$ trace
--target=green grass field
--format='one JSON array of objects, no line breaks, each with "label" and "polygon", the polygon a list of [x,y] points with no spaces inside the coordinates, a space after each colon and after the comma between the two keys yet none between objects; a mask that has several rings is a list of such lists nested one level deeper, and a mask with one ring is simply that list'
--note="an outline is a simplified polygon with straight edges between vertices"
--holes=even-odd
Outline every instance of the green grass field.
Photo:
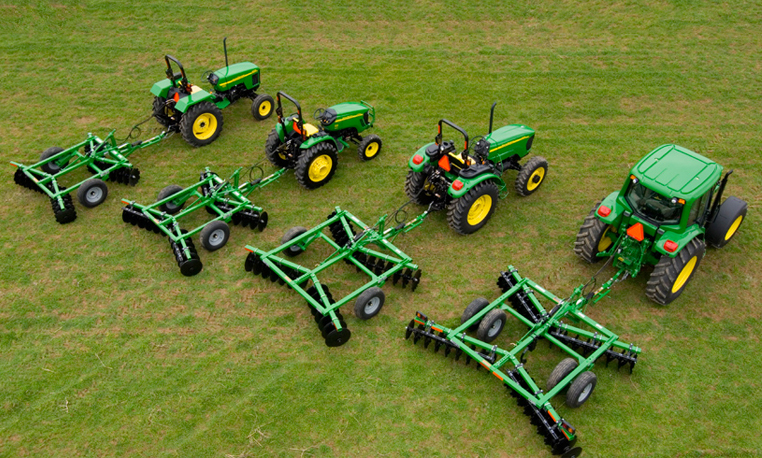
[{"label": "green grass field", "polygon": [[[665,308],[646,300],[644,289],[650,270],[619,285],[587,314],[644,349],[633,375],[596,365],[599,382],[594,396],[579,410],[553,403],[576,428],[587,457],[761,457],[762,405],[760,196],[762,3],[756,2],[649,1],[645,2],[370,2],[349,6],[340,1],[238,2],[220,8],[211,2],[15,1],[0,6],[0,67],[3,122],[0,157],[6,165],[0,198],[0,456],[360,457],[522,457],[550,455],[541,437],[495,378],[404,341],[404,327],[418,309],[446,325],[458,323],[461,312],[474,297],[496,298],[496,274],[510,265],[562,297],[598,270],[577,260],[571,248],[578,228],[594,202],[620,186],[632,164],[656,146],[676,142],[735,170],[726,193],[748,201],[749,216],[732,243],[722,250],[710,249],[685,294]],[[130,158],[143,174],[136,188],[110,183],[108,201],[93,210],[77,204],[78,220],[64,227],[55,222],[48,199],[13,184],[10,160],[33,163],[45,147],[74,145],[91,132],[104,137],[112,127],[122,138],[133,124],[151,114],[151,85],[164,77],[163,54],[179,57],[193,80],[224,65],[221,42],[226,35],[231,62],[251,60],[261,66],[264,92],[285,91],[299,99],[306,111],[361,97],[376,106],[383,153],[373,162],[361,163],[352,150],[341,153],[339,170],[329,184],[311,193],[300,188],[291,173],[252,197],[270,213],[270,226],[261,234],[234,225],[227,247],[212,253],[199,249],[205,269],[195,278],[182,277],[164,239],[121,222],[121,197],[147,203],[167,184],[191,185],[206,165],[223,175],[264,158],[264,141],[275,120],[253,121],[246,100],[224,110],[225,129],[214,145],[194,150],[177,135]],[[530,198],[508,195],[484,230],[462,238],[448,228],[444,211],[431,216],[421,228],[395,241],[425,272],[417,292],[386,285],[387,303],[378,317],[362,323],[345,310],[353,340],[339,348],[326,348],[303,300],[290,290],[244,272],[245,244],[272,249],[288,227],[317,225],[338,204],[369,222],[405,203],[403,184],[409,155],[436,135],[436,121],[445,116],[476,136],[486,133],[490,103],[497,100],[496,126],[519,122],[537,130],[532,153],[546,157],[551,167],[543,187]],[[563,354],[540,344],[526,365],[542,385]],[[330,285],[334,293],[352,291],[363,279],[342,264]],[[503,347],[524,334],[523,324],[510,322],[499,342]],[[144,138],[159,126],[149,122]]]}]

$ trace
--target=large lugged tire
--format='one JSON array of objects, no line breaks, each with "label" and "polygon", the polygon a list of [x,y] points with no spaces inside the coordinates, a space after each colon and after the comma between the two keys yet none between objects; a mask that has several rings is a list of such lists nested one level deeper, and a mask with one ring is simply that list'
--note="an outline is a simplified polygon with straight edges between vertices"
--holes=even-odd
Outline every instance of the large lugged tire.
[{"label": "large lugged tire", "polygon": [[[41,166],[42,170],[50,174],[55,174],[61,171],[63,166],[64,167],[69,164],[67,160],[65,164],[57,164],[56,161],[51,161]],[[65,150],[60,147],[50,147],[43,151],[40,157],[40,161],[47,159]]]},{"label": "large lugged tire", "polygon": [[201,102],[190,107],[183,115],[180,122],[180,129],[183,137],[187,142],[193,146],[198,147],[207,145],[213,142],[218,137],[222,130],[223,124],[223,119],[221,110],[216,106],[210,102]]},{"label": "large lugged tire", "polygon": [[175,113],[169,113],[165,105],[167,99],[162,97],[154,97],[152,108],[153,115],[159,124],[166,127],[170,125],[173,121],[170,119],[170,115]]},{"label": "large lugged tire", "polygon": [[269,118],[272,114],[274,105],[274,101],[272,97],[266,94],[259,94],[254,99],[251,106],[251,110],[253,117],[257,120],[263,120]]},{"label": "large lugged tire", "polygon": [[[184,190],[181,186],[172,184],[166,187],[161,190],[158,194],[157,198],[157,202],[165,199],[170,196],[182,191]],[[176,214],[182,209],[185,204],[185,201],[179,204],[176,202],[170,201],[166,203],[159,206],[159,210],[163,211],[169,214]]]},{"label": "large lugged tire", "polygon": [[289,162],[284,155],[281,155],[278,150],[282,143],[275,128],[274,127],[267,137],[265,145],[265,152],[268,159],[274,166],[282,168],[288,166]]},{"label": "large lugged tire", "polygon": [[746,202],[734,196],[729,196],[720,206],[717,215],[712,223],[707,227],[706,234],[706,239],[709,244],[715,247],[720,248],[726,245],[734,236],[746,216],[748,206]]},{"label": "large lugged tire", "polygon": [[297,163],[295,170],[296,178],[300,185],[307,189],[315,189],[327,183],[333,176],[337,168],[338,162],[338,158],[335,146],[330,141],[324,141],[314,145],[302,153]]},{"label": "large lugged tire", "polygon": [[598,201],[587,216],[584,221],[579,231],[575,242],[574,251],[577,256],[589,263],[594,263],[599,261],[603,258],[597,257],[598,253],[608,250],[614,242],[608,235],[609,231],[615,232],[615,228],[601,221],[596,215],[596,211],[602,202]]},{"label": "large lugged tire", "polygon": [[421,205],[429,205],[433,200],[433,196],[427,193],[424,188],[425,186],[427,176],[420,172],[416,172],[412,170],[407,173],[404,189],[407,196],[415,203]]},{"label": "large lugged tire", "polygon": [[360,159],[364,161],[368,161],[377,157],[380,152],[381,152],[382,144],[381,138],[376,135],[372,134],[367,136],[359,143],[358,148],[358,154]]},{"label": "large lugged tire", "polygon": [[489,180],[478,184],[466,193],[463,197],[453,200],[450,204],[448,210],[448,222],[451,228],[460,234],[464,235],[474,233],[486,224],[494,212],[499,196],[499,191],[497,185]]},{"label": "large lugged tire", "polygon": [[523,166],[516,179],[515,184],[515,188],[518,194],[522,196],[528,196],[536,191],[544,181],[548,168],[548,163],[546,159],[540,156],[534,156]]},{"label": "large lugged tire", "polygon": [[699,264],[705,252],[705,243],[695,237],[673,258],[663,255],[655,267],[647,283],[646,296],[650,299],[662,305],[666,305],[672,302],[682,293]]}]

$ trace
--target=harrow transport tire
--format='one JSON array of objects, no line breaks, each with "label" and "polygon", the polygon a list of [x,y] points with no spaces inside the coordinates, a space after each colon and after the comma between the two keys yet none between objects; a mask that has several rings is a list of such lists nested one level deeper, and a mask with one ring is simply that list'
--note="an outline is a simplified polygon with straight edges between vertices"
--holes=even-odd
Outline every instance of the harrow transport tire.
[{"label": "harrow transport tire", "polygon": [[251,112],[253,116],[256,120],[264,120],[270,117],[273,111],[274,101],[272,97],[266,94],[259,94],[253,99],[251,107]]},{"label": "harrow transport tire", "polygon": [[[162,189],[158,194],[157,198],[157,202],[165,199],[179,192],[183,191],[184,188],[178,185],[169,185]],[[159,206],[159,210],[163,211],[169,214],[176,214],[184,207],[185,203],[184,201],[179,204],[173,201],[169,201]]]},{"label": "harrow transport tire", "polygon": [[592,371],[587,371],[580,374],[572,383],[567,391],[566,404],[570,407],[576,408],[581,406],[591,395],[597,383],[597,377]]},{"label": "harrow transport tire", "polygon": [[572,358],[565,358],[554,368],[549,377],[546,386],[546,392],[550,391],[560,382],[567,376],[576,369],[578,365],[577,361]]},{"label": "harrow transport tire", "polygon": [[372,134],[367,136],[359,143],[358,148],[358,152],[359,158],[363,161],[368,161],[374,159],[381,152],[382,144],[381,138],[376,135]]},{"label": "harrow transport tire", "polygon": [[596,215],[596,211],[599,207],[602,201],[598,201],[593,207],[585,219],[577,235],[574,247],[575,254],[583,260],[589,263],[595,263],[603,259],[597,256],[598,253],[608,250],[614,242],[608,235],[609,231],[615,232],[615,228],[601,221]]},{"label": "harrow transport tire", "polygon": [[265,147],[265,151],[267,159],[275,166],[281,168],[289,166],[289,162],[285,156],[280,154],[278,149],[282,144],[277,132],[274,128],[269,134],[266,140]]},{"label": "harrow transport tire", "polygon": [[474,233],[486,224],[494,212],[499,198],[499,191],[497,185],[491,181],[485,181],[478,184],[471,189],[463,196],[452,201],[449,205],[447,216],[450,227],[458,233],[464,235]]},{"label": "harrow transport tire", "polygon": [[515,183],[515,188],[518,194],[522,196],[528,196],[536,191],[544,181],[548,168],[548,163],[546,159],[540,156],[535,156],[530,159],[522,168],[518,174]]},{"label": "harrow transport tire", "polygon": [[362,293],[356,300],[354,310],[356,317],[362,320],[367,320],[377,315],[381,310],[385,301],[385,295],[382,289],[378,287],[371,287]]},{"label": "harrow transport tire", "polygon": [[323,141],[312,146],[302,153],[297,163],[295,170],[296,179],[302,187],[309,190],[318,188],[330,181],[336,170],[338,165],[338,158],[336,149],[334,145],[328,141]]},{"label": "harrow transport tire", "polygon": [[507,317],[505,312],[500,309],[494,309],[487,313],[481,321],[477,330],[477,338],[487,343],[491,342],[499,336],[505,325]]},{"label": "harrow transport tire", "polygon": [[180,122],[180,128],[183,138],[191,145],[197,147],[208,145],[214,141],[222,131],[223,123],[222,111],[215,105],[210,102],[201,102],[190,107],[183,115]]},{"label": "harrow transport tire", "polygon": [[165,127],[167,127],[172,123],[171,116],[174,116],[176,112],[173,110],[166,107],[165,104],[167,99],[162,97],[154,97],[152,108],[153,117],[154,116],[158,123]]},{"label": "harrow transport tire", "polygon": [[426,192],[425,187],[427,179],[427,176],[420,172],[417,172],[410,170],[406,177],[404,189],[407,196],[415,203],[421,205],[428,205],[433,201],[434,196]]},{"label": "harrow transport tire", "polygon": [[655,267],[647,283],[646,296],[653,301],[662,305],[666,305],[672,302],[681,294],[697,269],[705,253],[705,243],[695,237],[673,258],[663,255]]},{"label": "harrow transport tire", "polygon": [[[68,161],[62,166],[53,161],[48,163],[41,166],[42,170],[50,174],[55,174],[61,171],[64,166],[68,165]],[[60,147],[50,147],[43,151],[40,157],[40,161],[47,159],[65,150]]]},{"label": "harrow transport tire", "polygon": [[203,247],[208,251],[215,251],[225,246],[229,238],[230,232],[228,224],[223,221],[218,220],[208,223],[200,233],[200,240]]},{"label": "harrow transport tire", "polygon": [[[299,226],[290,228],[286,231],[281,240],[281,244],[286,244],[291,240],[307,232],[307,228]],[[282,251],[288,256],[291,257],[296,257],[305,250],[297,245],[293,245]]]},{"label": "harrow transport tire", "polygon": [[[490,303],[487,299],[479,297],[473,300],[466,308],[463,313],[461,317],[461,324],[463,324],[469,320],[479,312],[489,305]],[[468,329],[472,330],[476,329],[480,325],[481,320],[479,320]]]},{"label": "harrow transport tire", "polygon": [[105,182],[99,179],[94,178],[86,181],[77,189],[77,197],[80,203],[85,207],[92,208],[97,206],[104,202],[108,195],[108,188]]},{"label": "harrow transport tire", "polygon": [[748,206],[746,202],[734,196],[730,196],[721,204],[714,220],[707,228],[706,233],[706,239],[709,244],[717,248],[722,248],[732,239],[746,216]]}]

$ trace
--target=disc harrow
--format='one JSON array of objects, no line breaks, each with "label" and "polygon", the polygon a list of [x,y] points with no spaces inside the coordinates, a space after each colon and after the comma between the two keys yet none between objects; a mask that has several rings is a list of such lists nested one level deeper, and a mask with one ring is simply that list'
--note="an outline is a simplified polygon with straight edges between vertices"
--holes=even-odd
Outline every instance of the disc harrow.
[{"label": "disc harrow", "polygon": [[[354,300],[354,312],[359,319],[368,320],[380,312],[385,300],[385,295],[380,287],[388,280],[403,287],[410,285],[413,291],[420,285],[421,271],[412,259],[391,243],[398,234],[408,232],[421,224],[428,214],[428,211],[407,222],[399,222],[396,226],[385,228],[387,215],[382,216],[374,226],[369,226],[347,211],[337,207],[324,222],[309,230],[301,227],[292,228],[284,235],[281,246],[267,252],[248,245],[244,248],[249,251],[244,264],[245,271],[293,289],[305,299],[327,346],[331,347],[343,345],[352,335],[339,308]],[[328,286],[319,280],[317,275],[342,260],[370,278],[364,285],[343,297],[335,299]],[[299,255],[317,240],[323,240],[335,250],[314,268],[307,267],[280,256],[281,252],[292,258]],[[399,209],[393,216],[398,217]],[[326,228],[330,235],[323,233]]]},{"label": "disc harrow", "polygon": [[[240,182],[240,175],[242,168],[238,168],[227,180],[206,168],[201,174],[200,181],[186,188],[174,185],[168,186],[161,191],[156,203],[149,205],[144,205],[128,200],[121,200],[125,205],[122,212],[122,221],[148,231],[168,237],[171,251],[183,275],[190,276],[198,274],[203,268],[198,252],[191,238],[199,233],[202,246],[211,252],[221,248],[227,243],[230,233],[228,222],[262,232],[268,224],[268,213],[250,201],[248,197],[254,190],[262,187],[278,179],[287,169],[281,169],[266,177]],[[181,229],[179,220],[204,207],[214,218],[191,230]]]},{"label": "disc harrow", "polygon": [[[65,149],[57,147],[50,147],[42,153],[40,161],[31,165],[26,165],[16,162],[10,163],[17,168],[14,174],[14,182],[19,185],[48,196],[51,201],[52,209],[57,222],[64,224],[74,221],[77,215],[70,192],[77,191],[77,198],[83,206],[90,207],[99,206],[106,198],[109,192],[104,182],[109,181],[132,186],[136,185],[140,178],[140,172],[127,159],[134,151],[156,144],[167,136],[166,131],[148,140],[118,145],[114,137],[115,131],[111,131],[104,140],[90,133],[84,141]],[[61,178],[83,167],[91,174],[88,178],[68,186],[63,186],[58,182]]]},{"label": "disc harrow", "polygon": [[[508,270],[500,273],[496,283],[503,293],[491,303],[481,298],[473,301],[462,314],[460,326],[451,329],[436,323],[419,311],[405,328],[405,338],[417,343],[421,339],[425,349],[433,342],[434,353],[443,347],[445,356],[453,353],[456,360],[465,353],[467,364],[472,360],[500,380],[522,408],[553,453],[567,458],[581,455],[581,447],[575,447],[578,432],[549,403],[554,396],[566,390],[566,405],[577,408],[588,399],[596,385],[598,379],[590,370],[598,359],[604,358],[606,366],[613,361],[617,362],[617,369],[625,365],[632,372],[641,351],[639,347],[619,340],[618,336],[596,322],[583,313],[586,306],[595,303],[607,295],[611,287],[625,271],[622,270],[595,291],[588,291],[590,283],[577,287],[567,300],[557,297],[529,279],[520,277],[516,269],[510,266]],[[558,364],[548,379],[545,392],[526,370],[527,354],[536,348],[537,342],[542,339],[559,348],[569,356]],[[501,333],[508,313],[529,327],[529,331],[508,350],[492,343]],[[548,311],[537,297],[551,302],[552,308]],[[476,327],[476,338],[467,334]],[[594,330],[582,329],[583,325]],[[566,323],[567,319],[575,325]]]}]

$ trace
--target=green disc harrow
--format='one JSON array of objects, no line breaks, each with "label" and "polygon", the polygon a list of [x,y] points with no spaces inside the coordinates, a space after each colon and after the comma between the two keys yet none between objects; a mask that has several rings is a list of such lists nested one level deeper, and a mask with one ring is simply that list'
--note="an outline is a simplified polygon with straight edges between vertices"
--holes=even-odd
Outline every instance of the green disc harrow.
[{"label": "green disc harrow", "polygon": [[[42,154],[40,161],[31,165],[26,165],[16,162],[11,162],[17,169],[13,178],[16,184],[47,195],[51,199],[52,209],[57,222],[64,224],[74,221],[77,215],[70,193],[76,190],[78,199],[84,207],[94,207],[104,202],[108,194],[108,188],[105,182],[109,180],[124,184],[135,185],[140,179],[140,171],[128,161],[128,157],[137,150],[156,144],[167,136],[167,132],[163,132],[148,140],[118,145],[114,137],[115,131],[111,131],[104,140],[90,133],[84,141],[65,149],[58,147],[47,148]],[[61,178],[83,167],[90,173],[90,177],[65,187],[60,182]]]},{"label": "green disc harrow", "polygon": [[[264,230],[268,222],[268,214],[249,200],[248,196],[254,191],[278,179],[287,169],[281,169],[266,177],[251,180],[251,171],[258,166],[250,168],[250,180],[241,182],[240,175],[242,168],[238,168],[227,180],[206,168],[201,174],[200,181],[186,188],[175,185],[168,186],[160,192],[157,202],[148,206],[127,200],[121,200],[126,205],[123,209],[122,218],[124,222],[168,237],[171,250],[183,275],[192,276],[200,272],[203,266],[192,239],[193,235],[200,234],[201,245],[209,251],[213,251],[223,247],[227,243],[230,233],[228,223],[250,227],[253,230]],[[180,229],[180,220],[202,208],[215,217],[192,230]]]},{"label": "green disc harrow", "polygon": [[[577,432],[556,410],[549,401],[566,389],[566,405],[577,408],[589,398],[597,382],[595,374],[590,371],[596,361],[604,357],[606,366],[611,362],[617,362],[617,368],[624,366],[633,370],[641,350],[632,344],[620,341],[619,337],[583,313],[586,306],[595,303],[607,295],[612,285],[628,276],[626,269],[620,269],[618,273],[595,291],[594,280],[576,288],[569,298],[561,299],[520,274],[510,265],[508,271],[501,273],[496,283],[504,293],[492,302],[479,298],[470,303],[461,317],[461,325],[453,329],[441,326],[418,311],[406,328],[406,338],[413,337],[414,344],[422,339],[425,348],[434,343],[434,352],[443,347],[445,356],[453,353],[456,360],[465,353],[467,364],[473,359],[501,382],[522,407],[553,452],[567,458],[579,456],[582,448],[575,447]],[[544,339],[568,355],[552,372],[543,391],[526,369],[526,354],[534,349],[539,339]],[[507,350],[491,343],[502,332],[508,313],[526,325],[530,330]],[[553,305],[549,311],[540,303],[541,298]],[[475,328],[476,338],[466,334]]]},{"label": "green disc harrow", "polygon": [[[248,245],[244,248],[250,252],[245,261],[245,270],[293,289],[305,299],[328,347],[343,346],[350,338],[351,334],[339,308],[354,300],[354,312],[359,319],[366,320],[378,314],[383,306],[385,297],[381,287],[390,277],[395,285],[399,283],[403,288],[410,284],[413,291],[418,287],[422,272],[411,258],[396,247],[392,242],[398,234],[407,232],[422,224],[429,210],[406,222],[398,209],[390,219],[396,222],[396,226],[386,227],[387,215],[382,216],[374,226],[369,226],[347,211],[336,207],[326,221],[311,229],[296,226],[285,233],[282,245],[270,251],[264,251]],[[318,275],[341,260],[368,276],[369,280],[358,289],[337,300],[333,296],[327,284],[319,280]],[[289,258],[299,255],[317,240],[324,240],[335,250],[314,268],[304,266],[278,255],[285,253]],[[323,232],[327,227],[330,237]],[[359,234],[354,228],[361,228]]]}]

